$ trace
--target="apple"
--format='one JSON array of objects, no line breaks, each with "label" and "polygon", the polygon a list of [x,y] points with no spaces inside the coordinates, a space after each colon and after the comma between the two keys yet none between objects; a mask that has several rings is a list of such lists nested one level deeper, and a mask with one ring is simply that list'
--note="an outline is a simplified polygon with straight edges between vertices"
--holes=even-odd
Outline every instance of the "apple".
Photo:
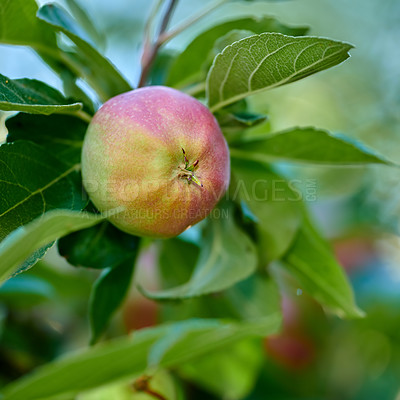
[{"label": "apple", "polygon": [[316,356],[316,343],[314,339],[303,325],[304,321],[304,307],[310,307],[310,303],[307,303],[307,299],[302,299],[298,298],[294,299],[283,295],[282,300],[283,324],[282,331],[278,334],[267,337],[264,341],[264,348],[269,359],[286,368],[292,370],[301,370],[310,367],[314,361]]},{"label": "apple", "polygon": [[131,234],[156,238],[165,238],[174,237],[206,217],[212,210],[225,193],[229,184],[230,172],[230,163],[228,146],[216,120],[208,108],[196,99],[172,88],[157,86],[150,86],[124,93],[108,100],[95,114],[88,128],[84,141],[82,153],[82,171],[84,186],[95,206],[102,212],[118,209],[122,210],[109,218],[112,223],[121,230]]},{"label": "apple", "polygon": [[130,298],[125,304],[123,311],[123,316],[124,324],[128,332],[129,332],[157,325],[158,319],[159,305],[154,301],[148,299],[142,296],[137,295],[137,296]]},{"label": "apple", "polygon": [[264,346],[268,356],[279,364],[289,369],[303,369],[311,365],[315,357],[315,346],[310,339],[300,332],[290,331],[285,331],[280,334],[275,336],[271,336],[265,339]]}]

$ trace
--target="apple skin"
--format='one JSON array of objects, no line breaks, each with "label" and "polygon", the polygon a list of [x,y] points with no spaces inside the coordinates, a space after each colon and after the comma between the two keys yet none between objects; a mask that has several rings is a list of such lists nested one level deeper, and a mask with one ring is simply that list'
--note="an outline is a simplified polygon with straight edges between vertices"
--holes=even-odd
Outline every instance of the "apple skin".
[{"label": "apple skin", "polygon": [[[84,141],[82,153],[82,175],[85,188],[94,204],[100,211],[105,212],[122,206],[123,210],[110,217],[110,222],[123,231],[131,234],[156,238],[165,238],[174,237],[206,217],[222,197],[228,188],[230,176],[230,162],[228,146],[216,120],[208,108],[194,98],[174,89],[161,86],[150,86],[124,93],[109,100],[97,111],[88,128]],[[185,164],[183,149],[189,163]],[[185,167],[191,168],[195,163],[195,167],[188,171]]]}]

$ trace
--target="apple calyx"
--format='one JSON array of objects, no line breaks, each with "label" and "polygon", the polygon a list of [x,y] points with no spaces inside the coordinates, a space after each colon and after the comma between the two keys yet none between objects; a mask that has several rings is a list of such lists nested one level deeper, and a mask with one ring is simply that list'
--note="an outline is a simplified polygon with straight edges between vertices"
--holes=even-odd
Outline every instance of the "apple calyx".
[{"label": "apple calyx", "polygon": [[203,187],[203,185],[199,179],[195,176],[195,171],[198,166],[199,162],[198,158],[195,162],[191,164],[186,156],[186,151],[182,148],[184,162],[184,166],[179,166],[180,171],[178,175],[178,178],[186,179],[190,185],[191,182],[200,187]]}]

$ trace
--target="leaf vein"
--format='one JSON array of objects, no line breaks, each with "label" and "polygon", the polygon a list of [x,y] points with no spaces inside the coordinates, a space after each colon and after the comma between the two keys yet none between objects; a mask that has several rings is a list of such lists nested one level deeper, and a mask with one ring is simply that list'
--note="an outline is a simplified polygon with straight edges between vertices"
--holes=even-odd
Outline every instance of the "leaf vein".
[{"label": "leaf vein", "polygon": [[46,190],[50,187],[58,182],[67,176],[75,170],[79,164],[76,164],[64,172],[41,188],[38,189],[32,192],[30,192],[30,195],[25,198],[21,200],[5,211],[1,214],[0,213],[0,218],[2,217],[13,210],[27,202],[30,199],[37,194],[40,194]]}]

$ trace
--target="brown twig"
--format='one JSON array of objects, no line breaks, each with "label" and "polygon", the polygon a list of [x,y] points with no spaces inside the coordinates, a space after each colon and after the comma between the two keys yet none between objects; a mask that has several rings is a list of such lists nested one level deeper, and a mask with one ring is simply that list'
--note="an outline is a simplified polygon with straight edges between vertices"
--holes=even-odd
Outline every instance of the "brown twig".
[{"label": "brown twig", "polygon": [[162,395],[149,389],[145,392],[145,393],[154,397],[160,400],[166,400],[166,398]]},{"label": "brown twig", "polygon": [[[160,29],[158,36],[159,37],[166,31],[168,24],[173,12],[175,7],[177,3],[177,0],[170,0],[170,2],[167,9],[165,13],[161,24]],[[158,42],[158,37],[157,39],[157,44]]]},{"label": "brown twig", "polygon": [[142,67],[141,75],[139,81],[138,87],[142,87],[146,84],[147,80],[149,74],[158,51],[162,44],[162,42],[158,39],[163,36],[167,28],[168,24],[178,0],[169,0],[169,3],[166,9],[160,25],[159,31],[156,37],[156,39],[153,43],[147,37],[145,40],[141,63]]},{"label": "brown twig", "polygon": [[166,31],[159,36],[158,41],[160,45],[170,40],[195,23],[206,16],[219,7],[225,3],[226,3],[230,0],[217,0],[209,5],[208,5],[203,9],[196,14],[190,17],[182,23],[169,32]]},{"label": "brown twig", "polygon": [[136,391],[145,393],[156,398],[156,399],[163,400],[167,400],[164,396],[159,393],[154,391],[149,387],[149,383],[152,377],[145,375],[141,377],[140,377],[134,382],[133,386]]}]

